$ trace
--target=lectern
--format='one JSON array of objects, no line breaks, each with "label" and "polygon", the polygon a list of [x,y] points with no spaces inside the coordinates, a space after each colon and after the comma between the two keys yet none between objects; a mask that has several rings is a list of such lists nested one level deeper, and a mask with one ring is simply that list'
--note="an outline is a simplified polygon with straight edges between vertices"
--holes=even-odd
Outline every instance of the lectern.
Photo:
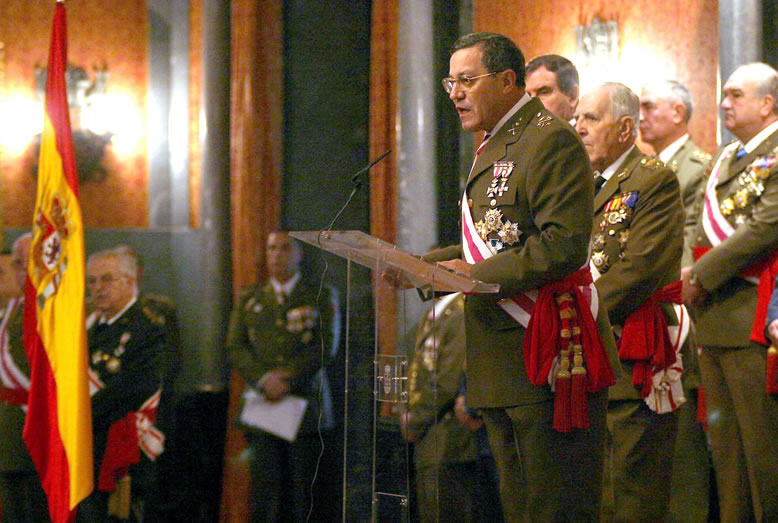
[{"label": "lectern", "polygon": [[[292,231],[290,236],[345,259],[347,266],[345,353],[345,383],[348,384],[351,266],[352,262],[367,267],[379,275],[388,270],[412,286],[428,292],[432,295],[439,292],[463,292],[467,294],[497,293],[500,285],[481,282],[437,264],[428,263],[418,256],[360,231]],[[378,508],[384,498],[407,510],[408,502],[407,495],[376,491],[376,460],[375,437],[378,412],[377,406],[380,402],[403,403],[408,402],[407,381],[407,358],[404,354],[379,354],[378,328],[376,324],[374,347],[373,457],[372,490],[372,521],[379,520]],[[347,489],[348,385],[345,389],[343,480],[343,520],[346,521]],[[375,299],[375,317],[380,317],[379,302]]]}]

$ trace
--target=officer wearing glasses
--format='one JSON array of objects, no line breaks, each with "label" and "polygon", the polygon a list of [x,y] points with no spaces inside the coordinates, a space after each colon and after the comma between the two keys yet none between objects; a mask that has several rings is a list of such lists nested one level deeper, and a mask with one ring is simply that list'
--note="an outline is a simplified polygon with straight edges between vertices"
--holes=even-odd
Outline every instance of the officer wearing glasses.
[{"label": "officer wearing glasses", "polygon": [[[486,133],[477,153],[462,198],[463,243],[433,251],[425,257],[482,281],[501,284],[500,296],[466,296],[468,404],[482,413],[499,471],[501,496],[506,521],[597,521],[600,507],[607,392],[607,385],[583,398],[589,419],[589,428],[560,432],[553,427],[555,396],[544,377],[541,384],[530,379],[522,351],[527,324],[498,304],[498,298],[515,297],[565,279],[586,264],[591,225],[581,218],[592,213],[593,183],[588,155],[572,128],[544,108],[540,100],[526,94],[524,55],[509,38],[494,33],[473,33],[460,38],[452,48],[449,76],[442,81],[466,131]],[[619,374],[615,345],[605,311],[594,309],[592,332],[604,342],[599,363],[614,375]]]}]

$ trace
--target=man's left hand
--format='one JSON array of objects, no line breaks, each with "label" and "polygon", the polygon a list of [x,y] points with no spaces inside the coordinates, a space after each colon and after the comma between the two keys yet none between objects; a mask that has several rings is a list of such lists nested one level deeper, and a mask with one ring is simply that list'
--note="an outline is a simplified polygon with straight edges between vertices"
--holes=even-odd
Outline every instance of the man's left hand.
[{"label": "man's left hand", "polygon": [[767,332],[771,341],[774,346],[778,347],[778,319],[772,321],[767,328]]},{"label": "man's left hand", "polygon": [[707,291],[699,284],[692,283],[691,278],[691,267],[684,267],[681,274],[682,280],[682,297],[684,305],[690,308],[695,308],[702,304],[707,296]]}]

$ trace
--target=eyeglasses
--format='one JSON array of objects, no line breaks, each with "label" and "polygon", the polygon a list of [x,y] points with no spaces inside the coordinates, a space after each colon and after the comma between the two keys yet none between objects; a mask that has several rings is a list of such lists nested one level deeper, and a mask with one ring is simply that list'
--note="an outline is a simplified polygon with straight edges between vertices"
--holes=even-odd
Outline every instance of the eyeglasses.
[{"label": "eyeglasses", "polygon": [[108,273],[102,275],[98,278],[94,276],[87,276],[86,280],[87,286],[97,286],[98,282],[106,286],[111,284],[121,279],[126,278],[126,276],[122,275],[115,275]]},{"label": "eyeglasses", "polygon": [[442,79],[442,84],[445,92],[450,94],[454,87],[458,83],[463,91],[469,91],[474,85],[476,80],[481,78],[498,74],[498,71],[475,76],[471,76],[463,75],[457,78],[449,77]]}]

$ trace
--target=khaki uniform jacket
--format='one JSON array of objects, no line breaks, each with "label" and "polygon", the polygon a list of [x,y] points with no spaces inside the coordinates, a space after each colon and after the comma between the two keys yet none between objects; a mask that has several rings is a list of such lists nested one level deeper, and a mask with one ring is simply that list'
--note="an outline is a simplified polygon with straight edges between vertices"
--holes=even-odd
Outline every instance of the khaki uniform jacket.
[{"label": "khaki uniform jacket", "polygon": [[[0,472],[33,472],[35,468],[23,440],[22,433],[25,420],[25,414],[20,407],[0,402]],[[29,376],[29,367],[23,343],[23,317],[24,305],[23,300],[13,312],[7,326],[9,348],[13,359],[19,369]],[[5,307],[0,312],[4,314]]]},{"label": "khaki uniform jacket", "polygon": [[[516,243],[506,243],[502,252],[472,266],[471,277],[485,282],[501,284],[499,295],[467,296],[465,310],[467,342],[468,404],[473,407],[505,407],[553,400],[549,387],[532,385],[527,376],[522,355],[524,328],[497,305],[497,300],[564,279],[587,262],[590,226],[582,217],[592,211],[593,183],[588,156],[578,136],[567,122],[557,119],[534,97],[505,123],[491,138],[479,156],[465,187],[474,222],[483,221],[488,212],[499,214],[503,223],[509,221],[517,226],[519,233]],[[492,197],[487,194],[499,162],[510,162],[511,170],[503,192]],[[615,344],[605,314],[599,314],[598,321],[603,340],[618,374]],[[425,258],[431,262],[461,257],[461,244],[429,253]],[[487,239],[499,240],[498,233],[492,230]]]},{"label": "khaki uniform jacket", "polygon": [[684,248],[681,266],[686,267],[693,263],[692,246],[695,242],[697,220],[700,210],[706,170],[711,160],[711,155],[701,149],[689,138],[670,160],[669,165],[676,174],[680,185],[680,192],[686,216],[684,228]]},{"label": "khaki uniform jacket", "polygon": [[[684,219],[677,178],[667,166],[656,158],[650,158],[635,147],[610,179],[604,184],[594,200],[594,217],[591,242],[592,262],[602,274],[596,283],[602,303],[606,306],[612,325],[618,330],[625,320],[659,289],[680,278],[680,264],[682,245],[682,226]],[[632,384],[632,363],[622,361],[624,375],[609,392],[609,399],[640,399],[640,392]],[[670,325],[679,323],[671,306],[661,305]]]},{"label": "khaki uniform jacket", "polygon": [[[722,162],[716,189],[719,205],[727,209],[727,203],[733,202],[732,211],[724,214],[736,230],[729,238],[700,258],[693,266],[692,271],[709,294],[704,304],[695,310],[698,341],[704,345],[727,347],[743,347],[748,345],[756,306],[757,294],[755,285],[737,276],[742,270],[763,259],[778,247],[778,162],[772,164],[761,180],[762,193],[758,194],[752,190],[740,175],[753,170],[750,166],[756,160],[778,154],[778,131],[764,140],[755,150],[738,160],[733,155]],[[702,228],[700,215],[697,231],[697,245],[711,246]],[[735,195],[739,192],[744,198],[742,207],[737,206]]]},{"label": "khaki uniform jacket", "polygon": [[[293,377],[290,381],[290,393],[307,398],[308,404],[300,429],[301,434],[317,432],[318,416],[318,388],[322,383],[322,428],[329,428],[333,426],[330,391],[322,364],[327,362],[334,354],[333,342],[336,338],[336,296],[332,288],[325,286],[317,305],[318,285],[314,285],[301,278],[283,304],[279,304],[270,281],[245,288],[240,292],[237,303],[232,312],[227,341],[229,359],[233,369],[238,371],[248,386],[256,387],[266,373],[275,369],[284,368],[292,372]],[[323,336],[324,350],[320,343]],[[242,427],[248,430],[256,430],[249,427]]]},{"label": "khaki uniform jacket", "polygon": [[468,431],[457,423],[453,408],[465,370],[464,296],[460,294],[433,318],[431,307],[425,314],[417,333],[412,361],[409,370],[409,412],[411,416],[410,429],[418,434],[414,453],[417,467],[448,463],[474,461],[477,457],[476,433]]}]

